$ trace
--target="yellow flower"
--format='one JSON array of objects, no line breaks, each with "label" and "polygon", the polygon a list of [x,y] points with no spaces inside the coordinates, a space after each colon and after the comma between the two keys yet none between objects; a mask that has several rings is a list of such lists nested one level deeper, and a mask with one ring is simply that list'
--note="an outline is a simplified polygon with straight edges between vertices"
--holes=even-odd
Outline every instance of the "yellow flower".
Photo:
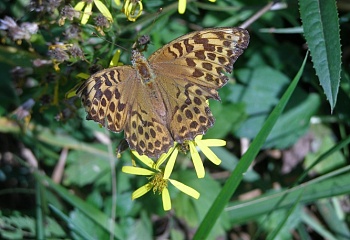
[{"label": "yellow flower", "polygon": [[140,0],[126,0],[124,3],[122,10],[126,16],[129,21],[136,21],[137,18],[141,16],[143,8],[142,1]]},{"label": "yellow flower", "polygon": [[75,5],[74,9],[81,12],[84,8],[84,11],[81,20],[81,24],[85,25],[88,21],[91,15],[92,15],[92,12],[93,2],[104,17],[105,16],[110,22],[113,22],[113,19],[111,14],[105,4],[100,1],[102,0],[84,0],[79,2]]},{"label": "yellow flower", "polygon": [[[178,12],[181,14],[185,14],[184,13],[186,9],[187,0],[179,0],[178,8]],[[217,1],[215,0],[209,0],[207,1],[213,2]]]},{"label": "yellow flower", "polygon": [[171,179],[165,179],[164,174],[160,167],[167,158],[171,153],[171,149],[168,153],[161,155],[161,156],[156,163],[151,159],[144,155],[140,156],[136,151],[132,151],[135,156],[142,162],[152,170],[133,166],[125,166],[121,169],[125,173],[139,175],[148,176],[149,182],[133,192],[132,197],[133,200],[142,196],[148,192],[152,189],[155,194],[157,192],[162,195],[163,208],[166,212],[171,209],[171,201],[169,191],[167,186],[169,181],[173,185],[178,189],[188,195],[196,199],[198,199],[200,195],[196,190],[178,181]]},{"label": "yellow flower", "polygon": [[[202,140],[202,135],[198,135],[193,141],[189,141],[184,144],[188,144],[190,151],[194,167],[196,171],[198,178],[203,178],[205,175],[205,170],[201,159],[196,147],[197,146],[210,161],[217,165],[221,164],[221,160],[214,154],[214,152],[209,149],[209,147],[222,146],[226,146],[226,141],[219,139],[206,139]],[[167,179],[172,171],[174,166],[177,155],[179,150],[178,149],[182,145],[178,145],[173,151],[164,171],[164,178]]]}]

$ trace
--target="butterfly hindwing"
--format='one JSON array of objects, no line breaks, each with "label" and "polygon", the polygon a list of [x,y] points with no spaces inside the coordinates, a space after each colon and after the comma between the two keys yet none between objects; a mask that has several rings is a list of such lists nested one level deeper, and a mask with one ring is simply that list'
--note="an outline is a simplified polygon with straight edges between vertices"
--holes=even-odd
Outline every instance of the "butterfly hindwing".
[{"label": "butterfly hindwing", "polygon": [[158,157],[163,153],[168,151],[173,146],[174,142],[167,125],[167,120],[166,118],[167,114],[158,86],[155,84],[147,87],[138,87],[135,91],[134,96],[129,103],[131,105],[125,127],[125,136],[131,149],[135,149],[140,155],[145,155],[154,157]]}]

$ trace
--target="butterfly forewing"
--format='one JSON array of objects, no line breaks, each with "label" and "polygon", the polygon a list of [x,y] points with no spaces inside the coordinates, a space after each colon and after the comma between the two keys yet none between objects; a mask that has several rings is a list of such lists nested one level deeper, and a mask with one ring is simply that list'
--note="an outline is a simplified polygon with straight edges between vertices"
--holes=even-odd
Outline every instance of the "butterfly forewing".
[{"label": "butterfly forewing", "polygon": [[115,132],[119,132],[123,130],[130,110],[130,102],[132,96],[124,93],[127,89],[132,92],[135,87],[136,72],[131,66],[123,66],[121,67],[115,67],[100,71],[94,74],[86,81],[82,85],[77,91],[77,95],[81,97],[84,106],[87,113],[87,119],[95,121]]},{"label": "butterfly forewing", "polygon": [[[206,100],[212,98],[220,100],[216,90],[224,85],[228,79],[224,72],[232,73],[232,66],[238,57],[243,53],[243,49],[247,47],[249,40],[249,35],[246,30],[237,28],[214,28],[195,32],[185,35],[171,42],[153,54],[149,59],[150,63],[154,69],[158,77],[157,81],[158,85],[162,86],[163,92],[168,100],[170,130],[175,141],[181,143],[192,139],[199,134],[203,134],[214,124],[214,119],[207,103]],[[165,72],[164,69],[170,69]]]},{"label": "butterfly forewing", "polygon": [[198,31],[185,35],[174,40],[151,55],[148,61],[137,51],[133,52],[132,66],[115,67],[101,71],[93,75],[78,89],[77,93],[81,98],[87,112],[87,118],[100,123],[113,131],[119,132],[124,130],[126,139],[131,149],[135,150],[141,155],[146,155],[150,157],[157,157],[166,152],[174,145],[174,141],[181,143],[187,140],[193,140],[195,136],[205,133],[215,122],[206,100],[212,98],[220,100],[216,90],[223,86],[228,80],[226,73],[231,73],[233,64],[249,43],[249,35],[246,30],[238,28],[213,28]]},{"label": "butterfly forewing", "polygon": [[192,81],[198,84],[216,89],[221,87],[226,83],[228,79],[224,74],[224,72],[232,73],[233,64],[242,53],[249,43],[249,35],[246,30],[238,28],[213,28],[191,33],[174,40],[157,51],[148,59],[155,69],[165,69],[170,68],[169,75],[186,77],[188,81]]}]

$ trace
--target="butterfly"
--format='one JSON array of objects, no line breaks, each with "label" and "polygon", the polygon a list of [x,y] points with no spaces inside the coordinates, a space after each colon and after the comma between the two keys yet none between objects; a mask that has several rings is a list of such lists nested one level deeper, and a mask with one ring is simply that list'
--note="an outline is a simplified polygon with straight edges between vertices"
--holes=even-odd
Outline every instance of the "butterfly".
[{"label": "butterfly", "polygon": [[231,73],[235,62],[247,47],[249,43],[249,34],[246,29],[224,27],[222,28],[209,28],[184,35],[170,42],[155,52],[147,59],[137,50],[132,51],[131,65],[113,67],[96,72],[78,88],[77,93],[81,98],[86,111],[88,120],[93,120],[103,125],[113,132],[120,132],[124,129],[124,135],[129,145],[130,149],[135,150],[141,155],[157,158],[163,153],[167,152],[176,143],[183,143],[205,133],[215,122],[206,100],[211,99],[220,100],[217,90],[223,86],[229,80],[225,73]]}]

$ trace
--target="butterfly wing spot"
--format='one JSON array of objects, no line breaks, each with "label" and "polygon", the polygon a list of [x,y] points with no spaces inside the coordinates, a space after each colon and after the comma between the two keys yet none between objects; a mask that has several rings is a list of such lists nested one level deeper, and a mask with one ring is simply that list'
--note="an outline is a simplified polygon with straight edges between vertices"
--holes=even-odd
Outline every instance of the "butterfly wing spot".
[{"label": "butterfly wing spot", "polygon": [[[204,89],[191,83],[185,84],[185,86],[177,100],[178,105],[174,107],[174,113],[170,125],[171,133],[173,137],[176,142],[182,143],[187,140],[193,140],[194,137],[200,134],[204,134],[207,130],[214,122],[212,114],[206,102],[205,102],[207,98],[212,98],[212,93],[209,93]],[[179,108],[180,101],[182,103]],[[188,102],[189,104],[185,103]]]},{"label": "butterfly wing spot", "polygon": [[130,148],[135,150],[141,155],[146,155],[150,157],[158,157],[164,152],[168,151],[172,147],[174,143],[172,138],[168,130],[163,122],[156,116],[152,117],[151,110],[151,106],[147,105],[137,104],[132,107],[133,111],[129,114],[130,118],[126,120],[125,137],[129,144]]}]

